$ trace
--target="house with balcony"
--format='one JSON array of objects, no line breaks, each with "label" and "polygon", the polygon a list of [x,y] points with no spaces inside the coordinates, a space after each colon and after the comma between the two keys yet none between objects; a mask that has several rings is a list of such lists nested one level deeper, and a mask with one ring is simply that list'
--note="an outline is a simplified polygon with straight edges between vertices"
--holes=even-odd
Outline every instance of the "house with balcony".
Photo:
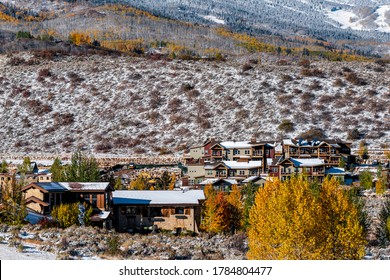
[{"label": "house with balcony", "polygon": [[322,183],[325,177],[325,162],[323,159],[313,158],[286,158],[288,159],[283,159],[271,165],[269,175],[272,177],[276,177],[283,181],[289,179],[289,177],[296,175],[302,175],[307,176],[309,181],[317,182]]},{"label": "house with balcony", "polygon": [[223,179],[232,179],[236,180],[239,185],[242,181],[249,177],[253,176],[257,176],[261,174],[262,168],[262,161],[251,161],[242,159],[238,161],[226,161],[216,162],[212,164],[208,164],[204,166],[205,172],[205,179],[210,179],[214,178]]},{"label": "house with balcony", "polygon": [[41,215],[50,215],[54,207],[67,203],[84,202],[93,207],[93,212],[90,220],[97,225],[102,225],[109,217],[110,204],[112,197],[112,193],[113,189],[108,182],[35,182],[27,185],[22,188],[26,202],[26,206],[28,210]]},{"label": "house with balcony", "polygon": [[337,139],[313,140],[309,141],[300,139],[301,140],[291,139],[285,139],[282,141],[283,157],[286,158],[297,158],[301,159],[308,158],[316,158],[323,159],[327,167],[336,167],[340,165],[341,158],[343,157],[348,162],[351,155],[351,143],[342,141],[343,140]]}]

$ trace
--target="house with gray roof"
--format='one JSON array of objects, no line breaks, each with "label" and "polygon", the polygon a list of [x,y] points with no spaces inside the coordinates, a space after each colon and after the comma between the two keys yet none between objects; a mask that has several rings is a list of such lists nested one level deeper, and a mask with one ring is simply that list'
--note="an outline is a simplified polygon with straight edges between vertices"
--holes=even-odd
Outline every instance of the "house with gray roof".
[{"label": "house with gray roof", "polygon": [[201,212],[201,206],[205,198],[203,190],[187,190],[182,190],[123,190],[113,192],[113,199],[112,199],[114,218],[114,226],[117,231],[124,232],[142,232],[159,229],[179,232],[180,231],[199,232]]}]

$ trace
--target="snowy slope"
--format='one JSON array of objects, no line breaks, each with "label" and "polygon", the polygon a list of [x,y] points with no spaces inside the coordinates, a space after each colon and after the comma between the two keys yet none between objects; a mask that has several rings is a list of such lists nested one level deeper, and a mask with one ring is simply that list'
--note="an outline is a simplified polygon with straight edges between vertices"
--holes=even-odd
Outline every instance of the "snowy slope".
[{"label": "snowy slope", "polygon": [[[323,129],[328,136],[346,138],[348,132],[356,127],[368,143],[378,146],[390,138],[390,93],[388,81],[390,66],[383,66],[373,63],[333,63],[317,62],[312,65],[309,74],[294,62],[279,67],[273,59],[263,55],[261,64],[251,64],[252,69],[242,68],[246,61],[221,63],[207,62],[150,60],[122,57],[66,57],[53,61],[43,61],[37,65],[10,66],[6,62],[0,69],[0,133],[2,137],[1,152],[46,152],[50,153],[71,152],[79,147],[96,153],[141,154],[157,154],[166,150],[174,152],[199,143],[209,136],[225,140],[246,141],[254,134],[260,139],[275,139],[283,137],[295,136],[313,127]],[[294,124],[294,131],[286,133],[278,127],[286,118]],[[2,57],[2,61],[9,61],[10,57]]]}]

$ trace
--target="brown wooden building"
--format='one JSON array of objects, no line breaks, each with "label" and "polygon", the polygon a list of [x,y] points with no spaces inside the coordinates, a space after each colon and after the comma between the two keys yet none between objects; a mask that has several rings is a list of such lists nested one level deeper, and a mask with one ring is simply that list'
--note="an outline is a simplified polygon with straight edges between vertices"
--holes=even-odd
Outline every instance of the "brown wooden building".
[{"label": "brown wooden building", "polygon": [[201,204],[206,199],[202,190],[183,190],[161,191],[156,190],[152,191],[122,190],[113,192],[113,204],[114,220],[116,231],[125,232],[147,231],[153,228],[176,231],[188,231],[197,232],[199,231],[201,212]]}]

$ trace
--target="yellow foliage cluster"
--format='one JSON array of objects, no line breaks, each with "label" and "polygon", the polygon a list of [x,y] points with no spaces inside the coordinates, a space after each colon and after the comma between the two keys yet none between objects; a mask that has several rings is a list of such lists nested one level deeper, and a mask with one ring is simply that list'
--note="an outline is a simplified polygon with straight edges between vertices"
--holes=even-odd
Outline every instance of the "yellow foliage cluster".
[{"label": "yellow foliage cluster", "polygon": [[10,16],[0,11],[0,21],[11,22],[15,23],[20,22],[15,18]]},{"label": "yellow foliage cluster", "polygon": [[[70,227],[70,226],[78,224],[79,208],[79,203],[74,203],[70,204],[61,204],[57,206],[54,207],[51,214],[54,219],[58,222],[59,227],[64,228]],[[88,225],[90,221],[90,217],[93,211],[92,207],[88,206],[85,203],[84,205],[86,209],[85,216],[84,220],[86,225]]]},{"label": "yellow foliage cluster", "polygon": [[123,52],[133,53],[137,51],[139,51],[144,52],[145,48],[143,39],[134,39],[132,40],[115,40],[109,41],[107,40],[101,41],[101,46],[106,48],[115,50]]},{"label": "yellow foliage cluster", "polygon": [[242,33],[235,33],[228,30],[224,28],[216,28],[216,33],[221,36],[233,39],[239,41],[241,45],[251,52],[275,52],[276,50],[275,46],[261,42],[256,38],[252,36]]},{"label": "yellow foliage cluster", "polygon": [[364,246],[366,242],[364,236],[364,230],[359,219],[359,211],[357,207],[339,187],[339,183],[336,178],[326,179],[318,191],[311,188],[308,180],[303,177],[296,177],[282,182],[276,180],[269,182],[257,192],[254,205],[250,211],[250,226],[248,234],[250,249],[248,253],[248,259],[293,259],[297,260],[308,259],[312,260],[323,259],[361,259],[364,254]]},{"label": "yellow foliage cluster", "polygon": [[91,44],[92,41],[89,35],[81,32],[71,32],[69,35],[69,39],[75,44],[77,45],[86,44]]},{"label": "yellow foliage cluster", "polygon": [[112,5],[107,5],[102,7],[102,9],[112,10],[113,11],[122,15],[125,15],[132,14],[136,16],[144,16],[149,18],[153,20],[159,20],[159,18],[145,11],[139,10],[135,8],[124,5],[118,4],[110,4]]}]

